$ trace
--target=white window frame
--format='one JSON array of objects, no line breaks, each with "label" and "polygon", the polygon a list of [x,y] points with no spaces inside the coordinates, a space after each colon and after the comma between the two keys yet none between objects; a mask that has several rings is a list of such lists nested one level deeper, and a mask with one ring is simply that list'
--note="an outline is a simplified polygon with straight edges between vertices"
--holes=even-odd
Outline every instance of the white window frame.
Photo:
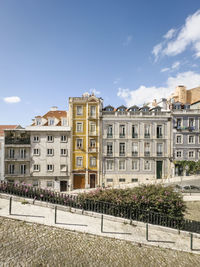
[{"label": "white window frame", "polygon": [[40,170],[40,165],[38,164],[34,164],[33,167],[33,171],[35,172],[39,172]]},{"label": "white window frame", "polygon": [[176,119],[176,124],[178,128],[178,124],[177,122],[180,118],[181,121],[181,123],[180,127],[184,126],[183,125],[183,118],[181,117],[177,117]]},{"label": "white window frame", "polygon": [[[76,122],[76,132],[83,132],[83,122]],[[79,127],[80,127],[80,128],[79,129]]]},{"label": "white window frame", "polygon": [[[175,153],[175,157],[178,158],[182,158],[183,156],[183,151],[181,150],[176,150]],[[181,156],[180,157],[176,155],[178,154],[176,153],[181,153]]]},{"label": "white window frame", "polygon": [[[126,169],[126,160],[125,159],[121,160],[123,159],[119,160],[119,166],[118,167],[119,171],[125,171]],[[121,163],[124,162],[124,168],[120,168],[122,167]]]},{"label": "white window frame", "polygon": [[[194,159],[195,157],[195,150],[189,150],[188,153],[188,158],[190,158]],[[190,154],[192,151],[193,155],[191,158]]]},{"label": "white window frame", "polygon": [[48,135],[47,138],[47,142],[52,142],[50,143],[54,142],[54,137],[52,135]]},{"label": "white window frame", "polygon": [[62,143],[66,143],[67,141],[67,136],[66,135],[62,135],[61,137],[61,141]]},{"label": "white window frame", "polygon": [[[76,149],[83,149],[83,138],[76,138]],[[79,141],[81,141],[80,143],[79,145]],[[80,146],[80,144],[81,144],[81,145]]]},{"label": "white window frame", "polygon": [[15,149],[11,148],[9,150],[9,157],[10,159],[14,159],[15,155]]},{"label": "white window frame", "polygon": [[55,119],[53,118],[48,118],[48,125],[50,126],[54,126],[55,124]]},{"label": "white window frame", "polygon": [[[83,167],[83,157],[81,156],[77,156],[76,159],[76,167]],[[78,164],[79,162],[78,163],[79,159],[81,164]]]},{"label": "white window frame", "polygon": [[8,173],[11,174],[15,174],[15,165],[13,164],[9,164],[8,167]]},{"label": "white window frame", "polygon": [[[90,116],[92,117],[96,117],[96,108],[98,106],[94,105],[90,105]],[[92,109],[94,109],[95,111],[93,114]]]},{"label": "white window frame", "polygon": [[[35,156],[39,156],[40,154],[40,149],[38,148],[34,148],[33,151],[33,155]],[[35,154],[35,152],[36,152],[36,153]]]},{"label": "white window frame", "polygon": [[26,174],[27,168],[26,169],[26,164],[20,164],[20,174],[22,175]]},{"label": "white window frame", "polygon": [[20,149],[20,159],[26,159],[27,153],[26,154],[26,150],[27,149],[24,148]]},{"label": "white window frame", "polygon": [[46,183],[47,189],[49,187],[53,188],[54,186],[54,185],[53,181],[47,181]]},{"label": "white window frame", "polygon": [[113,170],[114,161],[112,160],[107,160],[106,163],[106,170],[111,171]]},{"label": "white window frame", "polygon": [[[138,171],[139,169],[139,160],[132,160],[131,165],[132,163],[132,170],[134,171]],[[137,168],[133,168],[134,166],[134,162],[138,163],[137,164]]]},{"label": "white window frame", "polygon": [[67,156],[67,149],[65,148],[61,148],[60,151],[60,155],[63,156]]},{"label": "white window frame", "polygon": [[54,165],[52,164],[47,164],[47,172],[53,172],[54,170]]},{"label": "white window frame", "polygon": [[68,169],[66,164],[61,164],[60,167],[60,171],[63,172],[67,172]]},{"label": "white window frame", "polygon": [[[77,105],[76,108],[76,115],[78,116],[82,116],[83,114],[83,106],[81,105]],[[79,109],[80,107],[80,111]]]},{"label": "white window frame", "polygon": [[120,182],[125,183],[126,182],[126,178],[119,178],[119,182],[122,183]]},{"label": "white window frame", "polygon": [[[195,127],[195,117],[188,117],[188,127]],[[190,119],[193,119],[193,124],[194,122],[193,126],[190,126]]]},{"label": "white window frame", "polygon": [[47,156],[53,156],[54,154],[54,149],[50,148],[48,148],[47,151]]},{"label": "white window frame", "polygon": [[96,132],[96,123],[92,122],[90,122],[90,128],[89,129],[90,133],[91,133],[95,134]]},{"label": "white window frame", "polygon": [[[188,144],[195,144],[195,135],[188,135]],[[193,137],[193,142],[190,142],[190,137]]]},{"label": "white window frame", "polygon": [[[175,138],[176,138],[176,144],[183,144],[183,135],[181,134],[177,134]],[[179,142],[181,143],[177,142],[177,137],[181,137],[181,142]]]},{"label": "white window frame", "polygon": [[96,157],[92,157],[91,155],[90,160],[90,167],[96,167],[97,165],[97,161]]},{"label": "white window frame", "polygon": [[[144,171],[151,171],[151,167],[152,163],[151,160],[144,160],[144,169],[143,167]],[[149,167],[147,170],[145,167],[147,165],[145,165],[148,161]]]},{"label": "white window frame", "polygon": [[38,143],[40,140],[39,136],[33,136],[33,141],[34,143]]}]

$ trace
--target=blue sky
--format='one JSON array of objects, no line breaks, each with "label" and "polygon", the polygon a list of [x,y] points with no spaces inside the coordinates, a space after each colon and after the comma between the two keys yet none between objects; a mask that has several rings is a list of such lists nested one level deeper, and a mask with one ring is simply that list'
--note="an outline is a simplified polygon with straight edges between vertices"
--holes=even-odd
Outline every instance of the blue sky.
[{"label": "blue sky", "polygon": [[29,125],[34,116],[46,113],[50,107],[55,105],[62,109],[68,109],[68,96],[81,96],[84,92],[93,90],[104,99],[104,105],[111,104],[115,106],[136,104],[140,105],[153,99],[168,96],[178,84],[184,84],[189,89],[200,85],[200,0],[189,1],[185,0],[164,1],[156,0],[57,0],[0,0],[0,124],[20,124],[24,126]]}]

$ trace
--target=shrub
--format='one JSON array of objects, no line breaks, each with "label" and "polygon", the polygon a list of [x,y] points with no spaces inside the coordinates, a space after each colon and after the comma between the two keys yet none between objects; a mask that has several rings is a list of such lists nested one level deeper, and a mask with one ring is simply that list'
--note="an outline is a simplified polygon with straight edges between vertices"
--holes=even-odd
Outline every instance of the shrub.
[{"label": "shrub", "polygon": [[157,212],[167,215],[171,217],[175,217],[181,219],[183,218],[186,207],[183,200],[181,193],[177,192],[174,192],[173,188],[169,186],[165,187],[161,185],[145,185],[129,189],[101,189],[99,188],[88,193],[80,193],[78,196],[81,205],[85,204],[86,200],[100,201],[110,203],[124,207],[129,207],[135,209]]}]

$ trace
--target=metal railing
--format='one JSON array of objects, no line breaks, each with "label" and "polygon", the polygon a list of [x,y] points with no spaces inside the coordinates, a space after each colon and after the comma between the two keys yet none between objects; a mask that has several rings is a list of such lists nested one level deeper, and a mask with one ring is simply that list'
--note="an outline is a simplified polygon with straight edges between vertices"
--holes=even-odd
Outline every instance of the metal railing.
[{"label": "metal railing", "polygon": [[17,185],[1,182],[0,185],[0,193],[4,193],[9,194],[25,197],[60,205],[68,206],[74,208],[105,214],[128,219],[167,227],[196,233],[200,233],[200,221],[189,220],[182,218],[172,217],[168,215],[149,210],[145,210],[134,208],[130,206],[123,206],[105,202],[86,199],[82,199],[78,196],[74,196],[61,193],[57,193],[52,191],[38,188],[31,187],[24,185]]}]

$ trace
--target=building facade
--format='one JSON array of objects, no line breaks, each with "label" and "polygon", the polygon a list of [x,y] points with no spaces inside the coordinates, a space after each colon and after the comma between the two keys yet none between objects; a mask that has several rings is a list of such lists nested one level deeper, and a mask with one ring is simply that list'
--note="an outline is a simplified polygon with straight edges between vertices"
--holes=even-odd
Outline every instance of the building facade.
[{"label": "building facade", "polygon": [[90,94],[86,93],[81,97],[69,97],[69,123],[71,130],[71,147],[72,169],[72,184],[73,189],[84,188],[94,188],[100,184],[100,155],[101,130],[100,121],[102,105],[102,100],[93,95],[88,95]]},{"label": "building facade", "polygon": [[38,116],[34,119],[34,123],[25,129],[8,131],[5,131],[5,178],[10,182],[24,183],[43,188],[52,189],[58,191],[67,191],[71,189],[71,181],[70,177],[71,171],[70,166],[70,129],[67,125],[67,115],[66,111],[59,111],[54,108],[43,116]]},{"label": "building facade", "polygon": [[[173,119],[173,158],[175,162],[184,160],[189,161],[196,161],[200,160],[200,109],[190,109],[190,104],[184,104],[177,102],[172,104],[172,109],[171,111]],[[185,174],[183,169],[180,165],[175,163],[173,173],[173,175],[178,176]]]},{"label": "building facade", "polygon": [[124,106],[120,106],[116,110],[112,106],[108,106],[103,109],[102,116],[103,142],[102,140],[102,181],[105,186],[112,186],[120,183],[143,182],[154,179],[164,179],[169,177],[172,158],[171,133],[171,116],[169,111],[162,112],[160,107],[156,107],[152,109],[146,106],[139,108],[136,105],[128,109]]}]

